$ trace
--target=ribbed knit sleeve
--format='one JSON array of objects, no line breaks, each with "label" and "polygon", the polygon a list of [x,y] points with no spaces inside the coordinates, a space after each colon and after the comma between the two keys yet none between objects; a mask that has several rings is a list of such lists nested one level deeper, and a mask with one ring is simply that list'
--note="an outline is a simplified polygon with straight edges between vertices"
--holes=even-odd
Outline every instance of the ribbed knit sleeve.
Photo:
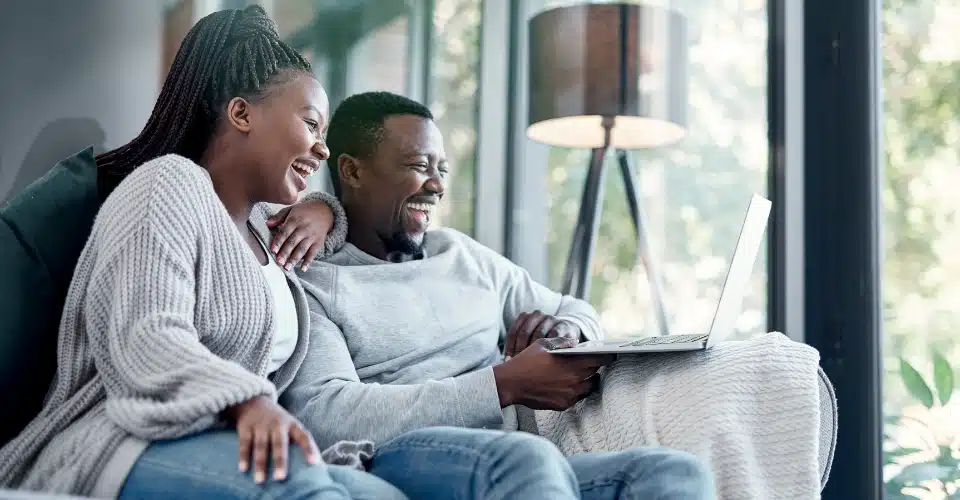
[{"label": "ribbed knit sleeve", "polygon": [[325,241],[324,250],[316,255],[316,259],[321,259],[325,258],[341,249],[345,244],[348,230],[347,219],[345,211],[336,196],[320,191],[315,191],[304,196],[300,201],[320,201],[329,206],[334,216],[334,223]]},{"label": "ribbed knit sleeve", "polygon": [[[345,245],[348,228],[346,213],[336,196],[322,191],[314,191],[303,196],[299,202],[314,201],[319,201],[325,204],[331,209],[334,219],[332,227],[327,235],[323,249],[317,253],[315,260],[323,260],[339,250]],[[261,203],[256,207],[265,219],[268,219],[285,207],[284,205]]]},{"label": "ribbed knit sleeve", "polygon": [[93,354],[107,392],[107,413],[115,423],[137,437],[153,440],[176,437],[200,431],[214,424],[219,414],[230,407],[260,395],[275,397],[275,389],[269,381],[252,373],[237,364],[214,355],[200,342],[193,321],[196,300],[193,267],[149,226],[142,226],[125,239],[127,247],[113,253],[100,269],[106,271],[92,279],[84,315],[88,332],[101,332],[92,336]]}]

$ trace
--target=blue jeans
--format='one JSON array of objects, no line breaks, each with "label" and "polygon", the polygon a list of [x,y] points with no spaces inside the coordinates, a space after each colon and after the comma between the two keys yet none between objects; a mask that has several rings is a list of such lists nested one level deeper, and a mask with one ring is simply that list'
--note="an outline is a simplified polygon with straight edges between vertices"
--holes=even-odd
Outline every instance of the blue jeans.
[{"label": "blue jeans", "polygon": [[128,475],[119,496],[120,500],[191,499],[246,499],[405,500],[406,496],[394,487],[371,474],[348,467],[329,465],[314,466],[307,464],[299,447],[292,444],[289,448],[289,466],[287,479],[281,482],[270,480],[261,485],[254,482],[251,474],[238,471],[239,451],[237,433],[231,429],[203,433],[176,440],[153,442],[141,455]]},{"label": "blue jeans", "polygon": [[527,433],[455,428],[429,428],[406,433],[380,446],[369,470],[397,487],[411,498],[488,499],[565,499],[604,500],[627,499],[670,500],[712,500],[715,496],[712,475],[701,461],[689,454],[660,448],[638,448],[620,452],[591,453],[565,458],[555,446],[547,440]]},{"label": "blue jeans", "polygon": [[214,431],[176,440],[155,442],[142,454],[129,474],[120,495],[120,499],[190,499],[258,498],[391,500],[404,498],[497,499],[505,498],[610,500],[619,499],[706,500],[714,497],[711,475],[699,461],[687,454],[661,449],[636,449],[623,452],[586,454],[565,458],[553,444],[542,438],[524,433],[455,428],[428,428],[407,433],[384,444],[377,452],[370,466],[372,474],[340,466],[309,466],[297,447],[290,446],[288,480],[255,485],[249,473],[240,473],[237,468],[238,446],[234,431]]}]

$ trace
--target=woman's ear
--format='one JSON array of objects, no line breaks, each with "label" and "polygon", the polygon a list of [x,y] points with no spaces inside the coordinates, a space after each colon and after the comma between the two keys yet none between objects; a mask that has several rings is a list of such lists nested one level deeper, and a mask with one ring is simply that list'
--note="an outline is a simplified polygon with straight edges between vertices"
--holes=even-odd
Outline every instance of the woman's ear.
[{"label": "woman's ear", "polygon": [[250,119],[250,103],[241,97],[234,97],[227,103],[227,121],[230,126],[242,132],[249,132],[251,128]]},{"label": "woman's ear", "polygon": [[347,154],[341,154],[337,159],[337,163],[339,178],[341,186],[345,185],[355,189],[359,188],[362,184],[361,175],[361,164],[359,159]]}]

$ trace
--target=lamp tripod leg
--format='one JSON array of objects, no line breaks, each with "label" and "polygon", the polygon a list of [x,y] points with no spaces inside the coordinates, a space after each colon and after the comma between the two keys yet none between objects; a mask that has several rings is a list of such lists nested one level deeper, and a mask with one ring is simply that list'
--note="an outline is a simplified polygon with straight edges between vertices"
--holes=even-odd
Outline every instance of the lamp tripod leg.
[{"label": "lamp tripod leg", "polygon": [[579,280],[577,262],[581,258],[584,239],[583,235],[586,230],[584,222],[586,216],[587,206],[582,202],[587,198],[587,194],[591,189],[590,183],[585,182],[577,217],[575,224],[570,248],[567,259],[561,286],[561,293],[568,295],[572,295],[577,287],[576,281]]},{"label": "lamp tripod leg", "polygon": [[596,244],[599,218],[602,205],[604,170],[603,161],[609,148],[604,147],[591,150],[591,155],[580,208],[574,232],[573,239],[565,270],[562,288],[562,293],[574,296],[581,299],[586,299],[588,295],[591,275],[590,266]]},{"label": "lamp tripod leg", "polygon": [[599,218],[602,207],[604,176],[605,171],[603,163],[608,147],[592,149],[589,170],[587,174],[585,196],[582,202],[585,209],[582,235],[581,254],[578,260],[578,281],[574,296],[581,299],[588,300],[591,277],[590,267],[595,249],[599,225]]},{"label": "lamp tripod leg", "polygon": [[628,152],[624,150],[617,150],[618,161],[622,178],[624,183],[629,212],[634,225],[637,246],[638,260],[645,268],[660,332],[663,335],[669,335],[669,324],[664,301],[663,287],[660,273],[649,242],[650,240],[646,225],[646,217],[639,199],[639,191],[635,174],[629,160]]},{"label": "lamp tripod leg", "polygon": [[611,142],[611,132],[615,122],[615,117],[604,117],[601,122],[604,132],[603,147],[592,149],[580,208],[564,276],[562,293],[586,300],[588,296],[591,276],[590,267],[595,247],[598,230],[599,215],[602,207],[604,170],[603,163]]}]

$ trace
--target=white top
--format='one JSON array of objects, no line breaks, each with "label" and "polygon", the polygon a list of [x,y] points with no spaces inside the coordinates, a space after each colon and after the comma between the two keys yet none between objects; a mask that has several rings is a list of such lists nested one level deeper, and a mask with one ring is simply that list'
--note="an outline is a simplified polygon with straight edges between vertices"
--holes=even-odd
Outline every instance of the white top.
[{"label": "white top", "polygon": [[258,241],[268,257],[268,264],[260,266],[270,289],[274,308],[275,328],[270,359],[267,372],[271,374],[278,370],[291,357],[297,344],[299,327],[296,307],[292,293],[284,271],[276,262],[273,255],[268,251],[264,243],[257,237]]}]

